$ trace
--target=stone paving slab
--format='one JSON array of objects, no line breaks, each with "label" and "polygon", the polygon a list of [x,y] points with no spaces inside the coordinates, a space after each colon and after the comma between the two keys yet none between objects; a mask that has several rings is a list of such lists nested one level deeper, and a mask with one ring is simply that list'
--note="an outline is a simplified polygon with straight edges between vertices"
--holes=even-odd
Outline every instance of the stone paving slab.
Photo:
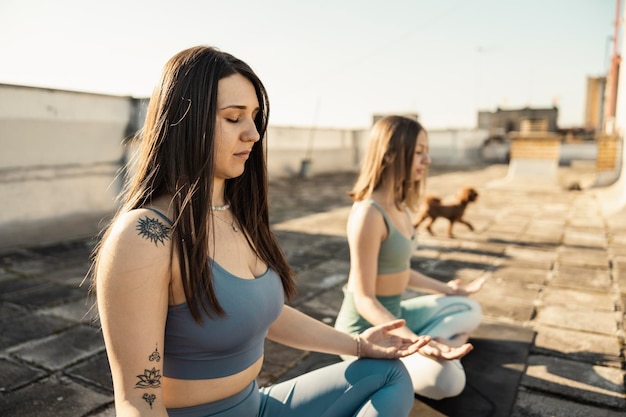
[{"label": "stone paving slab", "polygon": [[4,358],[0,358],[0,375],[3,375],[0,379],[0,392],[12,391],[36,380],[43,378],[46,374],[44,371],[10,359]]},{"label": "stone paving slab", "polygon": [[4,349],[34,340],[47,336],[71,326],[72,323],[56,318],[43,316],[35,313],[28,313],[17,317],[10,317],[6,319],[0,319],[0,349]]},{"label": "stone paving slab", "polygon": [[530,284],[541,285],[545,284],[549,277],[551,272],[545,269],[512,265],[499,265],[491,274],[491,279],[494,280],[503,279],[514,281],[519,281],[525,283],[526,285]]},{"label": "stone paving slab", "polygon": [[521,281],[505,277],[492,272],[487,285],[485,285],[478,295],[480,294],[481,299],[487,299],[491,298],[502,303],[507,303],[510,301],[526,302],[532,305],[543,289],[543,285],[530,282]]},{"label": "stone paving slab", "polygon": [[565,265],[593,268],[599,268],[604,269],[609,266],[609,261],[606,250],[583,248],[579,247],[575,249],[563,246],[559,253],[559,260],[560,264]]},{"label": "stone paving slab", "polygon": [[[341,290],[342,285],[338,285],[334,290],[322,292],[318,295],[296,305],[299,310],[324,322],[330,325],[334,325],[337,313],[338,312],[343,301],[343,294]],[[331,278],[335,278],[343,284],[346,280],[346,275],[338,274],[339,275],[328,277]]]},{"label": "stone paving slab", "polygon": [[550,247],[544,248],[539,248],[527,247],[511,245],[505,249],[505,255],[509,258],[515,259],[515,262],[531,264],[540,269],[551,269],[557,257],[556,251]]},{"label": "stone paving slab", "polygon": [[45,281],[33,279],[23,279],[19,277],[14,277],[13,279],[7,280],[0,282],[0,299],[10,301],[12,294],[18,292],[22,291],[35,290],[39,287],[43,286],[47,284]]},{"label": "stone paving slab", "polygon": [[[83,261],[75,265],[52,271],[47,271],[43,274],[39,278],[76,288],[80,287],[84,280],[90,267],[88,262]],[[86,281],[82,288],[88,288],[89,283]]]},{"label": "stone paving slab", "polygon": [[615,336],[617,331],[615,314],[611,311],[597,311],[586,309],[554,305],[547,305],[540,308],[537,318],[537,323],[542,324],[586,332],[597,333]]},{"label": "stone paving slab", "polygon": [[418,259],[411,259],[411,267],[417,269],[426,274],[430,277],[444,281],[447,281],[454,278],[465,278],[469,280],[478,278],[486,273],[484,272],[496,268],[492,263],[475,262],[465,261],[459,261],[452,259],[436,259],[438,260],[427,259],[426,262],[422,262]]},{"label": "stone paving slab", "polygon": [[[34,250],[26,249],[17,249],[4,254],[0,259],[0,265],[6,270],[17,274],[21,276],[37,276],[59,267],[68,263],[72,258],[67,259],[57,256],[48,256],[45,249]],[[60,249],[54,249],[58,254],[68,245],[63,243],[59,243]]]},{"label": "stone paving slab", "polygon": [[13,317],[16,317],[24,314],[24,309],[18,306],[8,303],[0,303],[0,323],[9,319]]},{"label": "stone paving slab", "polygon": [[36,255],[54,259],[60,264],[64,266],[79,264],[83,264],[88,260],[97,241],[97,237],[93,236],[89,238],[79,239],[74,240],[70,239],[51,245],[31,247],[27,250]]},{"label": "stone paving slab", "polygon": [[68,301],[76,300],[85,298],[85,291],[81,289],[58,285],[48,282],[44,282],[24,290],[5,293],[2,297],[2,299],[12,303],[18,304],[30,309],[58,305]]},{"label": "stone paving slab", "polygon": [[104,344],[101,332],[97,329],[87,326],[78,325],[60,333],[46,338],[37,340],[21,346],[18,348],[8,350],[12,355],[26,362],[31,363],[48,370],[53,371],[61,370],[76,362],[94,355],[104,349]]},{"label": "stone paving slab", "polygon": [[498,253],[466,250],[460,248],[454,251],[446,251],[441,253],[440,258],[441,260],[450,261],[454,261],[467,264],[484,266],[484,269],[489,269],[501,258],[502,254]]},{"label": "stone paving slab", "polygon": [[604,407],[600,408],[595,406],[583,404],[566,399],[533,392],[528,392],[524,390],[520,390],[517,399],[514,410],[510,417],[544,417],[548,416],[553,417],[624,417],[624,410],[608,410]]},{"label": "stone paving slab", "polygon": [[607,292],[611,289],[611,278],[608,267],[602,268],[592,268],[577,266],[559,265],[554,274],[551,284],[554,286],[560,286],[583,290],[591,290]]},{"label": "stone paving slab", "polygon": [[522,381],[524,386],[574,400],[612,408],[626,410],[626,394],[624,388],[624,371],[618,368],[599,366],[556,357],[532,354],[528,359],[528,367]]},{"label": "stone paving slab", "polygon": [[621,367],[622,363],[620,342],[617,337],[586,332],[575,331],[562,328],[541,325],[537,325],[533,327],[537,334],[535,340],[533,351],[537,353],[544,354],[578,360],[592,364],[598,364],[615,367]]},{"label": "stone paving slab", "polygon": [[0,267],[0,283],[4,281],[11,280],[18,278],[17,274],[6,269],[2,267]]},{"label": "stone paving slab", "polygon": [[509,299],[505,304],[498,299],[489,298],[479,293],[473,296],[481,305],[484,315],[490,317],[497,317],[504,322],[517,323],[523,323],[532,319],[535,314],[535,305],[529,300],[517,300]]},{"label": "stone paving slab", "polygon": [[604,235],[597,232],[590,232],[574,230],[569,229],[565,231],[563,239],[563,243],[567,245],[574,246],[580,246],[591,247],[604,248],[606,245],[606,239]]},{"label": "stone paving slab", "polygon": [[48,316],[57,317],[72,322],[89,324],[99,328],[99,323],[97,315],[97,309],[90,298],[82,297],[75,301],[55,307],[46,308],[39,310],[40,314]]},{"label": "stone paving slab", "polygon": [[102,410],[95,413],[89,413],[89,417],[116,417],[115,410],[113,405],[110,405]]},{"label": "stone paving slab", "polygon": [[16,391],[0,395],[0,408],[3,416],[10,417],[73,417],[82,416],[93,410],[103,406],[111,402],[111,396],[100,393],[85,387],[65,377],[52,377]]},{"label": "stone paving slab", "polygon": [[588,291],[582,291],[574,289],[550,287],[545,289],[542,298],[542,304],[569,306],[573,304],[580,308],[598,311],[614,311],[614,305],[612,295],[606,292]]},{"label": "stone paving slab", "polygon": [[105,352],[104,351],[69,368],[63,372],[75,380],[85,381],[90,386],[100,388],[102,392],[113,394],[113,389],[112,378],[108,360]]}]

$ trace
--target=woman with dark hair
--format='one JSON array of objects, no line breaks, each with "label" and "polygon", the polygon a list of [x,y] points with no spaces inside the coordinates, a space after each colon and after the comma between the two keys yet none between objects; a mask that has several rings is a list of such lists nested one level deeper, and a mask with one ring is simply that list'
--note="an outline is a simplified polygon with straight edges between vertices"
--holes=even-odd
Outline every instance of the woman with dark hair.
[{"label": "woman with dark hair", "polygon": [[[310,416],[408,416],[413,403],[409,376],[398,358],[413,353],[430,340],[426,337],[409,340],[390,333],[405,323],[398,319],[353,336],[338,331],[284,304],[295,292],[294,275],[269,227],[267,178],[264,142],[269,110],[267,94],[260,80],[245,62],[214,48],[200,46],[181,51],[168,61],[150,101],[136,161],[119,210],[94,253],[93,280],[106,348],[112,373],[117,416]],[[266,337],[294,348],[372,358],[328,366],[274,386],[258,389],[255,380],[263,364],[263,345]]]},{"label": "woman with dark hair", "polygon": [[[456,279],[445,284],[410,268],[410,259],[417,246],[417,235],[409,212],[417,210],[420,194],[426,180],[427,168],[430,163],[427,133],[418,121],[400,116],[389,116],[377,121],[372,130],[360,174],[350,193],[354,203],[348,220],[347,231],[350,254],[350,271],[347,284],[344,288],[344,300],[335,324],[335,328],[351,334],[357,334],[376,325],[400,318],[405,320],[406,325],[394,330],[394,334],[413,340],[419,340],[421,335],[429,335],[433,339],[417,353],[401,358],[410,373],[415,393],[436,399],[458,395],[465,387],[465,373],[459,360],[473,348],[467,343],[469,333],[479,325],[482,312],[479,304],[466,296],[481,289],[484,280],[477,280],[464,286]],[[403,293],[408,288],[433,294],[403,299]]]}]

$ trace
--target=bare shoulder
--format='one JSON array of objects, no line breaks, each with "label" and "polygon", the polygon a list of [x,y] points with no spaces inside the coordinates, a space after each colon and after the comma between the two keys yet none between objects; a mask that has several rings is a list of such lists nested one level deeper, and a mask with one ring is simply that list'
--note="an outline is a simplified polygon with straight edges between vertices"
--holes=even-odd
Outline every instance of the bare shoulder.
[{"label": "bare shoulder", "polygon": [[364,201],[355,202],[352,207],[350,214],[350,220],[353,220],[357,222],[365,222],[369,223],[373,221],[384,221],[383,217],[379,209],[375,207],[371,201],[364,200]]},{"label": "bare shoulder", "polygon": [[370,201],[361,201],[353,204],[348,221],[348,233],[356,235],[367,235],[367,237],[381,236],[386,235],[386,228],[382,214]]},{"label": "bare shoulder", "polygon": [[111,232],[109,238],[120,243],[129,243],[142,247],[146,246],[148,247],[152,246],[156,248],[165,247],[171,245],[171,225],[157,214],[150,210],[146,209],[136,209],[123,214],[117,218],[115,222],[111,227]]},{"label": "bare shoulder", "polygon": [[165,268],[169,269],[171,258],[172,231],[169,223],[151,210],[143,209],[137,209],[120,215],[111,226],[110,232],[102,246],[101,253],[101,264],[119,273],[128,270],[133,270],[137,273],[144,271],[148,274],[152,274]]}]

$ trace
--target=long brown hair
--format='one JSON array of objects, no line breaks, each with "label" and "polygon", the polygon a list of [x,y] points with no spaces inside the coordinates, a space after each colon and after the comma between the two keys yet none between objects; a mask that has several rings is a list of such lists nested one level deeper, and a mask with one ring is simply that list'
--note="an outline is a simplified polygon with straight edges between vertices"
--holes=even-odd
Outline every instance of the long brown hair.
[{"label": "long brown hair", "polygon": [[418,135],[425,130],[419,122],[406,117],[393,115],[384,117],[375,123],[370,133],[368,145],[359,175],[352,189],[348,194],[355,201],[361,201],[369,196],[385,181],[391,182],[396,206],[400,209],[400,205],[404,202],[412,211],[417,209],[421,189],[425,180],[411,181],[411,171]]},{"label": "long brown hair", "polygon": [[[214,140],[217,109],[218,81],[233,74],[241,74],[253,84],[260,107],[254,122],[261,139],[252,149],[243,174],[237,178],[227,180],[225,186],[225,200],[231,203],[231,209],[257,256],[280,275],[286,299],[291,298],[295,292],[294,274],[269,227],[268,185],[266,166],[266,134],[269,112],[269,104],[266,90],[260,80],[249,66],[238,58],[212,47],[198,46],[180,52],[171,58],[164,67],[160,81],[155,88],[148,106],[144,127],[138,134],[140,145],[135,170],[123,193],[122,205],[112,222],[122,214],[149,204],[162,195],[173,195],[171,203],[174,215],[172,230],[172,251],[177,250],[185,297],[191,313],[196,321],[201,321],[201,309],[209,316],[225,314],[216,297],[208,256],[209,252],[210,220],[215,158],[215,144]],[[98,246],[94,252],[93,287],[96,279],[97,264],[100,256]],[[109,231],[105,231],[101,243],[107,238]]]}]

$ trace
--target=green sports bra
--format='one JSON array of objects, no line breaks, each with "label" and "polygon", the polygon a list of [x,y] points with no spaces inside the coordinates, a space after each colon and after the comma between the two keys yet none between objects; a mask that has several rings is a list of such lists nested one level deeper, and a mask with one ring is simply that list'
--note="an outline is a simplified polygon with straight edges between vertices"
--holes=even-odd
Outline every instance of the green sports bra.
[{"label": "green sports bra", "polygon": [[[381,244],[378,256],[378,274],[388,274],[402,272],[410,268],[410,260],[413,253],[417,247],[417,233],[414,231],[411,239],[408,239],[398,231],[385,212],[379,204],[373,198],[369,198],[363,201],[368,202],[381,213],[387,226],[388,232],[388,236]],[[406,215],[410,217],[407,211]]]}]

